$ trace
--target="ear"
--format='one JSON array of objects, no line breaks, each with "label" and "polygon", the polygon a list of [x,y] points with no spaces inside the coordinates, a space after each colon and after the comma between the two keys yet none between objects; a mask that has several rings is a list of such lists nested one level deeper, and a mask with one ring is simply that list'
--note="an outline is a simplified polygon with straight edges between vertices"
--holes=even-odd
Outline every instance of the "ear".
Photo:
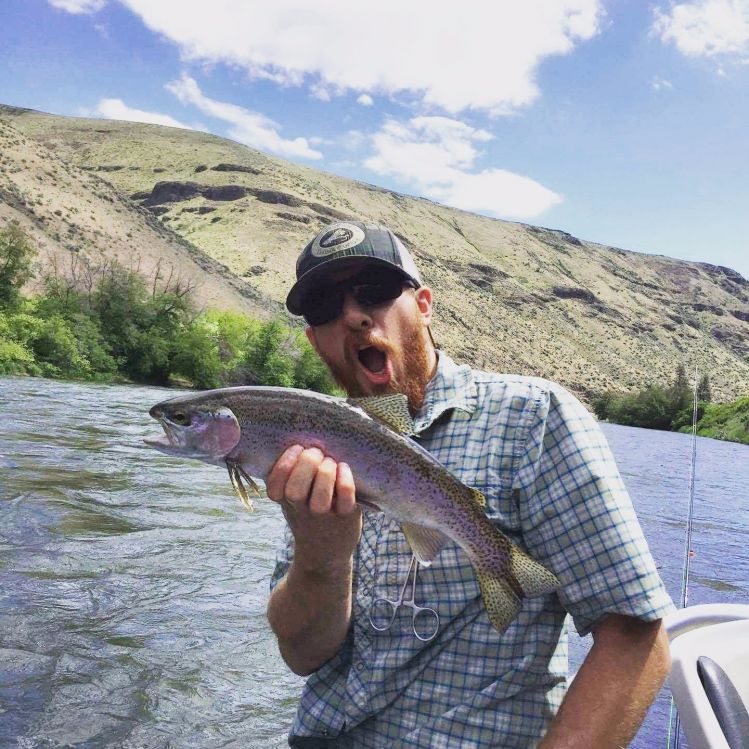
[{"label": "ear", "polygon": [[430,325],[432,314],[432,292],[430,288],[426,286],[422,286],[415,290],[415,297],[418,308],[426,325]]},{"label": "ear", "polygon": [[314,349],[318,354],[320,353],[315,331],[312,326],[307,326],[305,330],[306,337]]}]

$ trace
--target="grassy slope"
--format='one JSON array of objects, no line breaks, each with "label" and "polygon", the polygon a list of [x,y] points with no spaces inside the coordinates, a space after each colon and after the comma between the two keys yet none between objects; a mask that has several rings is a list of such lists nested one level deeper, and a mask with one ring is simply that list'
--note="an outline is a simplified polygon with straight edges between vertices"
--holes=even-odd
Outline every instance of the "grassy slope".
[{"label": "grassy slope", "polygon": [[[204,186],[240,185],[254,191],[237,200],[221,201],[198,197],[159,206],[161,222],[279,303],[292,280],[295,258],[302,245],[333,216],[354,216],[387,223],[409,244],[436,296],[436,335],[445,348],[459,359],[494,370],[539,375],[558,380],[582,394],[608,389],[626,390],[670,379],[680,361],[710,373],[715,398],[728,399],[749,393],[749,282],[725,269],[625,251],[579,240],[561,232],[478,216],[283,161],[226,140],[198,132],[130,123],[57,117],[34,112],[0,109],[0,116],[62,159],[112,183],[122,194],[149,193],[159,180],[192,181]],[[221,163],[237,164],[250,171],[217,171],[212,168]]]},{"label": "grassy slope", "polygon": [[253,316],[267,317],[275,304],[250,284],[232,274],[221,264],[163,225],[149,212],[135,205],[111,187],[110,183],[59,158],[47,148],[24,136],[0,118],[0,227],[16,221],[39,249],[39,264],[44,273],[56,267],[61,274],[84,273],[80,259],[84,257],[95,264],[113,258],[150,276],[158,271],[163,279],[170,276],[195,285],[195,295],[199,304],[219,308],[237,309]]}]

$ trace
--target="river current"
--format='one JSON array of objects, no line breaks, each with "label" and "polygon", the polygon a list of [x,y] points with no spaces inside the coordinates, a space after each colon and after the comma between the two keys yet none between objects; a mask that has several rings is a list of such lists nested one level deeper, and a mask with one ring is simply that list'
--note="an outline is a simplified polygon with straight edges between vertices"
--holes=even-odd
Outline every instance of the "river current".
[{"label": "river current", "polygon": [[[144,446],[141,439],[159,431],[147,408],[172,392],[156,388],[82,384],[27,378],[0,378],[0,748],[121,747],[125,749],[249,748],[284,747],[302,681],[284,667],[265,618],[268,582],[284,522],[276,505],[260,499],[252,515],[234,498],[225,470],[162,455]],[[717,601],[749,603],[749,447],[698,438],[696,504],[689,604]],[[691,448],[691,436],[603,425],[666,585],[677,602],[680,596]],[[667,746],[668,690],[664,689],[631,747],[638,749]],[[580,665],[591,639],[572,636],[572,669]]]}]

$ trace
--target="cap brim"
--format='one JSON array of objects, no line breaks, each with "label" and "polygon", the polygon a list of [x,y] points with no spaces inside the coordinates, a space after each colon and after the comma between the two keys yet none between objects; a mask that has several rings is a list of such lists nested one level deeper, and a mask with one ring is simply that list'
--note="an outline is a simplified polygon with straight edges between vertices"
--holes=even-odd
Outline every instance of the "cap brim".
[{"label": "cap brim", "polygon": [[418,280],[414,278],[401,267],[389,261],[369,256],[348,256],[330,259],[317,265],[300,277],[288,293],[286,300],[286,307],[293,315],[302,315],[302,303],[305,296],[322,277],[331,272],[333,266],[342,267],[348,264],[377,265],[391,268],[399,272],[405,279],[410,280],[418,285]]}]

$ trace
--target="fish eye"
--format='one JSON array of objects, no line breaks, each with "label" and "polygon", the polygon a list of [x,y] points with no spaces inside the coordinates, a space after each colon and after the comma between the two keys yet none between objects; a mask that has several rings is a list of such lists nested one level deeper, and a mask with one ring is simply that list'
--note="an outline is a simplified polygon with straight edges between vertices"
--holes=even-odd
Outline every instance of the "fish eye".
[{"label": "fish eye", "polygon": [[185,426],[190,424],[190,419],[185,413],[181,412],[176,412],[171,416],[171,420],[174,424]]}]

